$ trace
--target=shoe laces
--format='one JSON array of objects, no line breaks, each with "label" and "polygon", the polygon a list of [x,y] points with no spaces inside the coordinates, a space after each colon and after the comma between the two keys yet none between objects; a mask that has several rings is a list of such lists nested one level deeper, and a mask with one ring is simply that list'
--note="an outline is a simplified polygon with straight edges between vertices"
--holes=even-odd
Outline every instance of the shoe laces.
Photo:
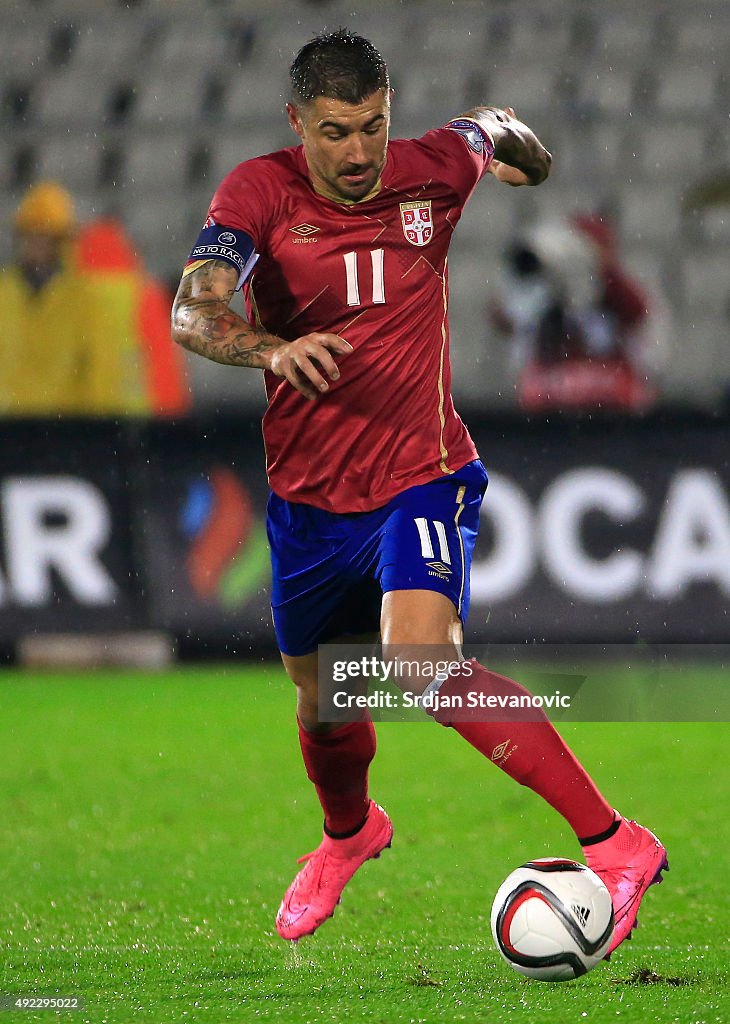
[{"label": "shoe laces", "polygon": [[609,883],[614,889],[618,889],[620,883],[628,877],[624,868],[616,866],[612,867],[602,867],[599,865],[592,868],[604,882],[604,884]]},{"label": "shoe laces", "polygon": [[337,863],[337,858],[332,858],[326,851],[319,848],[297,859],[298,864],[302,863],[306,865],[303,870],[308,876],[307,881],[311,883],[317,890],[328,889],[327,876],[323,877],[326,862],[329,856],[330,865],[329,869],[330,873],[334,873],[333,868]]}]

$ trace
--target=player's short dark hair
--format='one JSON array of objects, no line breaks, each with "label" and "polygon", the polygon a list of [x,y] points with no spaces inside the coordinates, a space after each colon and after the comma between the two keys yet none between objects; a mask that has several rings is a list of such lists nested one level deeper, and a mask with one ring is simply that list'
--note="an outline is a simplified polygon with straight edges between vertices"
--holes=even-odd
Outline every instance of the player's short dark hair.
[{"label": "player's short dark hair", "polygon": [[342,27],[334,32],[320,34],[309,41],[298,52],[290,68],[290,76],[293,101],[301,103],[323,96],[353,104],[359,103],[379,89],[389,90],[389,77],[386,63],[380,53],[370,41]]}]

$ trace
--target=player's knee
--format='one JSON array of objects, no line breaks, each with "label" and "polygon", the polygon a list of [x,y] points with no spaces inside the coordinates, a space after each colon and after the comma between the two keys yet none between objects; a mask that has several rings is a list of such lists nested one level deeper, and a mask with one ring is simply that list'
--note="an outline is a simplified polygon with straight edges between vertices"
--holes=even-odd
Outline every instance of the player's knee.
[{"label": "player's knee", "polygon": [[315,680],[313,686],[311,680],[305,678],[301,679],[291,678],[297,689],[297,716],[302,726],[309,732],[321,731],[318,712],[318,694]]},{"label": "player's knee", "polygon": [[318,683],[317,678],[305,675],[290,675],[290,678],[294,684],[297,690],[297,697],[298,705],[311,706],[316,708],[318,701]]},{"label": "player's knee", "polygon": [[411,591],[390,591],[384,595],[381,616],[381,633],[383,646],[391,648],[400,647],[417,651],[419,647],[424,648],[423,655],[426,656],[425,648],[443,647],[444,652],[459,649],[462,639],[462,625],[453,603],[444,595],[438,592],[415,590]]},{"label": "player's knee", "polygon": [[327,732],[331,727],[329,723],[321,722],[319,718],[318,691],[318,682],[317,675],[307,666],[295,659],[291,660],[287,659],[286,667],[288,676],[295,686],[297,691],[297,716],[304,729],[309,732]]},{"label": "player's knee", "polygon": [[305,699],[317,698],[318,681],[317,660],[316,656],[307,655],[299,657],[294,657],[282,654],[283,663],[288,676],[297,688],[299,697]]},{"label": "player's knee", "polygon": [[310,733],[326,733],[342,726],[342,722],[336,723],[320,720],[320,710],[316,694],[308,693],[298,689],[297,706],[297,717],[303,728]]},{"label": "player's knee", "polygon": [[318,711],[317,707],[298,701],[297,708],[297,717],[302,727],[309,733],[322,733],[329,732],[332,728],[329,723],[323,723],[319,721]]}]

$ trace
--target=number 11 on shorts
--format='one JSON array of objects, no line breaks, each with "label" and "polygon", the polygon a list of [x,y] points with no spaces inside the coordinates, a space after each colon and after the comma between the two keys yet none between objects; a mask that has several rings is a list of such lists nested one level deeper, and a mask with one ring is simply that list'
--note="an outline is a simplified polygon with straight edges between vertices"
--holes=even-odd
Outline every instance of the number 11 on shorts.
[{"label": "number 11 on shorts", "polygon": [[[413,519],[419,534],[422,557],[428,561],[436,558],[429,526],[429,522],[426,518],[418,517]],[[451,558],[444,524],[440,521],[431,521],[438,540],[441,561],[451,566]]]}]

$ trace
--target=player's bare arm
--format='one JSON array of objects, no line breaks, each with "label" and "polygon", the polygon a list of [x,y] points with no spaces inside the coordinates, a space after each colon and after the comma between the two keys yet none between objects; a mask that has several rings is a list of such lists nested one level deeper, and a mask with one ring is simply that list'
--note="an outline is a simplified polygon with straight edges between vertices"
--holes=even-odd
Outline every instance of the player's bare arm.
[{"label": "player's bare arm", "polygon": [[472,109],[462,116],[475,120],[487,130],[495,144],[494,159],[489,170],[497,179],[511,185],[539,185],[548,177],[553,157],[529,127],[517,118],[512,108],[502,109],[490,106],[481,106]]},{"label": "player's bare arm", "polygon": [[172,336],[177,343],[190,350],[222,364],[266,368],[268,357],[283,341],[252,325],[229,308],[238,280],[238,271],[230,264],[223,261],[210,261],[182,277],[173,306],[172,315]]},{"label": "player's bare arm", "polygon": [[238,282],[238,271],[226,261],[211,260],[182,277],[172,309],[172,337],[179,344],[191,351],[222,364],[270,370],[276,375],[286,379],[307,398],[313,399],[329,388],[328,380],[338,380],[340,373],[332,354],[342,357],[352,351],[351,346],[339,336],[328,333],[313,333],[289,342],[258,327],[254,327],[229,307]]}]

